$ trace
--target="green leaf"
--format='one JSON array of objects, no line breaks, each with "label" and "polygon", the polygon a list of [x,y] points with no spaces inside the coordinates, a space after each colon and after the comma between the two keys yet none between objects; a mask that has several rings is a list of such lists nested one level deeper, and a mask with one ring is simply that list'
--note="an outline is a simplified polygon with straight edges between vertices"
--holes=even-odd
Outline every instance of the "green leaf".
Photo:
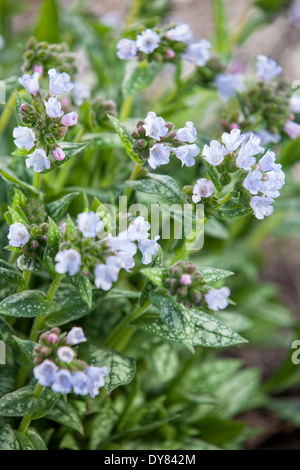
[{"label": "green leaf", "polygon": [[0,431],[0,450],[19,450],[20,448],[18,440],[14,432],[11,428],[9,424],[5,424]]},{"label": "green leaf", "polygon": [[98,306],[108,293],[100,289],[93,289],[93,301],[91,309],[81,298],[74,288],[70,286],[64,286],[56,292],[54,299],[56,303],[55,309],[46,317],[46,325],[49,327],[59,326],[79,319],[91,312]]},{"label": "green leaf", "polygon": [[25,206],[27,202],[28,199],[27,198],[23,192],[24,191],[22,191],[16,187],[14,189],[14,196],[12,206],[12,208],[20,207],[20,208]]},{"label": "green leaf", "polygon": [[73,200],[81,193],[78,192],[73,192],[66,195],[61,198],[46,205],[46,209],[48,214],[54,221],[58,221],[59,220],[64,216]]},{"label": "green leaf", "polygon": [[212,268],[201,266],[198,267],[200,273],[202,274],[206,283],[210,284],[226,278],[234,274],[233,272],[221,269],[216,268]]},{"label": "green leaf", "polygon": [[104,366],[108,367],[109,373],[105,378],[105,388],[108,394],[112,392],[116,387],[129,384],[132,380],[135,374],[135,360],[122,354],[110,349],[102,349],[90,348],[88,355],[88,360],[89,364],[101,367]]},{"label": "green leaf", "polygon": [[55,406],[50,412],[47,416],[47,419],[54,421],[63,425],[63,426],[67,426],[77,431],[83,435],[83,426],[77,412],[73,406],[69,403],[64,401],[65,400],[60,399]]},{"label": "green leaf", "polygon": [[47,447],[43,439],[42,438],[35,429],[31,428],[30,427],[27,431],[27,436],[30,440],[33,445],[35,450],[47,450]]},{"label": "green leaf", "polygon": [[214,315],[215,317],[224,323],[232,329],[239,333],[240,332],[250,329],[252,327],[253,323],[249,318],[235,312],[232,312],[227,311],[223,312],[219,312]]},{"label": "green leaf", "polygon": [[12,327],[0,316],[0,340],[4,341],[6,343],[14,345],[14,341],[13,336],[15,333]]},{"label": "green leaf", "polygon": [[30,440],[24,433],[17,431],[15,431],[15,434],[18,440],[20,446],[20,450],[25,451],[35,450],[33,443]]},{"label": "green leaf", "polygon": [[64,152],[65,156],[64,160],[60,161],[55,160],[51,162],[51,168],[48,170],[44,170],[42,174],[45,174],[51,172],[67,162],[68,161],[74,156],[82,151],[88,144],[87,142],[82,143],[62,142],[59,145]]},{"label": "green leaf", "polygon": [[202,419],[197,423],[197,426],[200,430],[201,436],[204,440],[209,442],[213,444],[221,446],[225,444],[235,440],[246,428],[246,424],[242,422],[234,421],[230,421],[222,419],[216,416],[209,416]]},{"label": "green leaf", "polygon": [[23,255],[18,258],[17,263],[18,266],[21,271],[40,272],[43,270],[43,266],[38,258],[35,259],[30,257],[25,257],[25,255]]},{"label": "green leaf", "polygon": [[17,206],[17,207],[14,208],[8,207],[8,210],[11,217],[12,223],[21,223],[26,226],[28,227],[29,225],[29,223],[26,217],[21,208]]},{"label": "green leaf", "polygon": [[92,305],[92,298],[93,292],[92,285],[88,278],[89,277],[84,276],[80,273],[78,273],[74,276],[68,276],[68,278],[79,294],[81,299],[87,304],[90,309]]},{"label": "green leaf", "polygon": [[300,402],[299,398],[289,397],[288,398],[272,399],[268,404],[268,408],[277,414],[283,420],[291,423],[299,429],[300,429]]},{"label": "green leaf", "polygon": [[48,415],[48,414],[53,408],[56,404],[60,397],[60,394],[53,392],[51,389],[44,387],[38,399],[37,407],[36,408],[31,416],[32,420],[37,420],[43,417]]},{"label": "green leaf", "polygon": [[91,425],[90,450],[97,450],[101,445],[104,442],[109,438],[112,430],[115,425],[119,419],[119,417],[112,405],[107,399],[101,408],[99,413],[93,418]]},{"label": "green leaf", "polygon": [[230,237],[230,233],[228,229],[225,225],[215,218],[213,219],[209,219],[205,225],[205,235],[211,236],[211,237],[219,239],[224,240],[228,239]]},{"label": "green leaf", "polygon": [[222,189],[222,187],[220,183],[219,176],[218,172],[215,167],[211,165],[204,159],[203,160],[203,161],[206,171],[214,185],[217,191],[221,191]]},{"label": "green leaf", "polygon": [[116,117],[109,115],[108,116],[110,120],[114,126],[120,138],[127,153],[132,160],[136,163],[142,163],[138,156],[133,152],[132,148],[135,142],[133,140],[130,134],[123,124],[122,124]]},{"label": "green leaf", "polygon": [[216,216],[221,219],[237,219],[246,216],[250,214],[253,214],[251,207],[232,207],[230,203],[229,206],[225,205],[219,209]]},{"label": "green leaf", "polygon": [[215,49],[218,53],[222,53],[227,52],[229,46],[228,41],[228,30],[227,23],[226,10],[224,0],[213,0],[213,8],[214,30],[215,36],[214,40],[215,44]]},{"label": "green leaf", "polygon": [[152,284],[156,286],[163,287],[164,285],[164,280],[168,275],[168,268],[158,268],[152,267],[154,268],[142,268],[140,272],[146,276],[152,283]]},{"label": "green leaf", "polygon": [[220,347],[225,347],[247,342],[247,341],[230,328],[215,317],[195,309],[190,309],[195,321],[195,326],[194,346],[198,345],[202,346],[215,348]]},{"label": "green leaf", "polygon": [[0,174],[1,176],[4,180],[17,186],[28,191],[36,196],[40,195],[39,191],[32,186],[20,180],[14,175],[13,174],[1,169],[0,170]]},{"label": "green leaf", "polygon": [[137,91],[142,90],[149,87],[159,72],[161,68],[160,64],[155,62],[149,63],[146,61],[141,62],[137,61],[128,61],[126,65],[125,75],[123,80],[122,89],[124,97],[128,97],[134,95]]},{"label": "green leaf", "polygon": [[[140,297],[140,306],[143,306],[149,297],[150,292],[154,289],[155,289],[157,285],[148,278],[145,283]],[[153,267],[149,269],[153,269],[156,267],[161,267],[161,266],[163,262],[163,252],[161,248],[158,253],[153,260],[151,266]],[[145,274],[144,272],[145,276],[147,276],[146,272]]]},{"label": "green leaf", "polygon": [[67,217],[67,224],[66,226],[64,238],[67,239],[69,238],[69,236],[76,233],[76,229],[70,216],[68,214]]},{"label": "green leaf", "polygon": [[165,295],[152,291],[150,294],[150,298],[154,306],[158,309],[161,318],[166,324],[171,332],[176,335],[177,338],[181,338],[181,342],[187,346],[193,353],[194,350],[193,345],[193,341],[195,330],[195,322],[193,316],[190,311],[177,302],[171,297],[169,295]]},{"label": "green leaf", "polygon": [[163,175],[149,174],[142,179],[131,181],[129,180],[125,183],[132,188],[139,191],[150,194],[155,194],[160,196],[174,204],[178,204],[182,205],[184,202],[184,196],[182,191],[175,179],[167,175]]},{"label": "green leaf", "polygon": [[16,336],[13,336],[14,341],[16,345],[17,345],[21,352],[26,358],[28,361],[28,362],[32,363],[33,361],[33,350],[36,345],[36,343],[32,341],[28,340],[24,340]]},{"label": "green leaf", "polygon": [[44,0],[41,9],[39,20],[35,34],[36,38],[40,41],[46,41],[50,43],[58,43],[60,34],[59,27],[59,18],[57,4],[56,0]]},{"label": "green leaf", "polygon": [[46,314],[52,311],[56,306],[54,302],[50,302],[45,299],[45,294],[40,291],[35,291],[30,290],[17,293],[12,295],[3,300],[0,304],[0,314],[16,317],[21,317],[28,318],[35,317]]},{"label": "green leaf", "polygon": [[44,266],[47,270],[51,278],[55,278],[57,274],[55,270],[55,263],[54,259],[59,250],[59,247],[62,240],[62,231],[49,216],[49,230],[47,234],[48,238],[44,254],[43,261]]},{"label": "green leaf", "polygon": [[23,277],[18,269],[14,267],[2,260],[0,260],[0,277],[1,277],[11,284],[15,285],[21,288],[21,289],[25,289],[26,285]]},{"label": "green leaf", "polygon": [[28,386],[4,395],[0,400],[0,416],[12,417],[16,417],[28,415],[31,415],[38,406],[38,399],[33,397],[34,387]]},{"label": "green leaf", "polygon": [[178,356],[172,344],[164,342],[154,349],[150,357],[151,363],[156,374],[160,382],[168,382],[178,373],[179,365],[179,361]]}]

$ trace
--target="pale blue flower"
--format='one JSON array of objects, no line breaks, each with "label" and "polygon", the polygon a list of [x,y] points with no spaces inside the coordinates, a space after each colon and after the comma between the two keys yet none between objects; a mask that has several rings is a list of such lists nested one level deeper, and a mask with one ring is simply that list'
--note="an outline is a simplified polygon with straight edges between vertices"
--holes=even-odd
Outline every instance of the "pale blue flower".
[{"label": "pale blue flower", "polygon": [[252,195],[256,195],[261,191],[262,185],[262,179],[263,175],[257,168],[253,171],[250,170],[247,176],[243,182],[243,185],[245,189],[249,191]]},{"label": "pale blue flower", "polygon": [[236,92],[240,92],[244,91],[245,87],[243,81],[244,77],[240,74],[218,74],[215,78],[215,84],[218,90],[220,97],[223,101],[227,101],[230,97],[235,96]]},{"label": "pale blue flower", "polygon": [[59,73],[53,68],[48,71],[48,72],[50,83],[49,85],[50,93],[56,95],[61,95],[66,93],[72,89],[74,85],[73,84],[70,80],[70,76],[66,73]]},{"label": "pale blue flower", "polygon": [[28,151],[32,148],[34,147],[36,138],[34,133],[32,129],[31,129],[27,127],[19,126],[13,129],[13,137],[15,138],[14,143],[19,149],[24,148]]},{"label": "pale blue flower", "polygon": [[193,34],[188,24],[179,24],[165,33],[165,36],[170,40],[178,42],[188,42],[192,39],[193,35]]},{"label": "pale blue flower", "polygon": [[157,234],[154,239],[146,239],[139,242],[138,245],[139,248],[142,253],[142,260],[143,264],[147,265],[151,263],[152,261],[152,257],[158,254],[160,247],[160,246],[157,242],[157,240],[161,237]]},{"label": "pale blue flower", "polygon": [[195,142],[197,132],[192,121],[187,121],[184,128],[181,128],[177,130],[176,135],[176,139],[182,142],[186,142],[191,143]]},{"label": "pale blue flower", "polygon": [[73,389],[75,394],[78,395],[84,396],[88,394],[90,389],[91,383],[90,379],[87,376],[85,372],[81,371],[77,371],[72,374],[72,381]]},{"label": "pale blue flower", "polygon": [[28,155],[28,158],[26,158],[26,167],[29,168],[33,167],[34,172],[38,173],[43,172],[46,168],[46,170],[50,169],[51,164],[44,150],[40,148],[38,148],[32,153]]},{"label": "pale blue flower", "polygon": [[216,311],[225,309],[228,305],[229,303],[227,299],[230,295],[230,289],[227,287],[223,287],[219,289],[215,289],[211,288],[205,295],[205,299],[208,305],[209,309]]},{"label": "pale blue flower", "polygon": [[136,41],[137,49],[147,54],[151,54],[155,49],[159,47],[161,40],[159,35],[154,31],[150,29],[146,29],[139,35],[137,37]]},{"label": "pale blue flower", "polygon": [[30,237],[27,228],[21,223],[15,223],[10,225],[9,230],[8,237],[10,246],[15,247],[20,247],[24,245],[28,242]]},{"label": "pale blue flower", "polygon": [[215,140],[212,140],[209,146],[205,144],[202,154],[204,155],[204,159],[210,164],[214,166],[216,166],[220,165],[223,161],[226,154],[228,153],[225,147]]},{"label": "pale blue flower", "polygon": [[170,160],[170,153],[171,149],[168,145],[160,144],[155,144],[154,146],[150,148],[150,157],[148,158],[148,162],[150,166],[154,169],[162,165],[168,164]]},{"label": "pale blue flower", "polygon": [[211,49],[211,44],[208,40],[203,39],[198,42],[192,43],[191,42],[188,46],[185,54],[183,55],[184,59],[195,64],[200,67],[205,65],[210,58],[211,56],[210,47]]},{"label": "pale blue flower", "polygon": [[68,344],[72,345],[77,345],[83,342],[86,342],[87,340],[84,333],[82,328],[80,327],[73,327],[66,336]]},{"label": "pale blue flower", "polygon": [[125,60],[129,60],[135,58],[137,54],[137,48],[136,41],[130,39],[124,38],[123,38],[118,42],[117,46],[118,52],[117,50],[117,55],[120,59]]},{"label": "pale blue flower", "polygon": [[66,394],[70,393],[72,390],[72,377],[70,372],[66,369],[60,369],[56,374],[55,379],[51,386],[52,390],[57,393]]},{"label": "pale blue flower", "polygon": [[211,181],[206,179],[207,178],[202,178],[198,179],[193,189],[193,194],[192,199],[195,204],[196,204],[201,201],[202,197],[206,198],[210,196],[213,192],[213,185]]},{"label": "pale blue flower", "polygon": [[96,237],[97,232],[100,232],[104,227],[104,223],[96,213],[92,211],[88,212],[85,212],[78,214],[77,218],[77,222],[78,228],[85,238],[92,238]]},{"label": "pale blue flower", "polygon": [[159,141],[161,137],[163,137],[168,133],[168,129],[164,120],[162,117],[157,117],[155,112],[148,112],[147,116],[144,121],[145,123],[143,127],[144,127],[146,135],[147,136]]},{"label": "pale blue flower", "polygon": [[273,213],[274,209],[271,205],[274,201],[275,200],[270,197],[266,196],[253,196],[250,201],[250,204],[254,212],[255,217],[260,220],[264,219],[265,216],[269,216]]},{"label": "pale blue flower", "polygon": [[47,102],[44,99],[44,103],[46,108],[46,113],[49,117],[53,118],[57,118],[63,116],[64,113],[63,112],[61,109],[61,103],[54,97],[49,97]]},{"label": "pale blue flower", "polygon": [[266,56],[266,55],[261,54],[257,56],[256,68],[257,72],[257,78],[263,81],[270,81],[277,77],[277,76],[281,74],[282,70],[282,67],[278,65],[278,63],[274,60]]},{"label": "pale blue flower", "polygon": [[58,367],[53,361],[46,359],[39,365],[35,367],[34,367],[33,371],[35,379],[38,380],[38,381],[40,385],[48,387],[52,385],[56,378],[57,373],[59,369]]},{"label": "pale blue flower", "polygon": [[79,253],[74,249],[69,249],[67,250],[59,251],[55,258],[56,263],[55,268],[56,272],[60,274],[64,274],[68,272],[72,277],[79,271],[81,264],[81,257]]},{"label": "pale blue flower", "polygon": [[38,72],[34,72],[31,76],[28,74],[24,74],[23,77],[19,78],[19,82],[30,94],[35,95],[36,95],[39,90],[39,80],[40,75]]},{"label": "pale blue flower", "polygon": [[68,363],[72,362],[75,356],[75,351],[71,348],[68,346],[61,346],[57,351],[57,356],[60,361]]},{"label": "pale blue flower", "polygon": [[178,159],[182,162],[182,166],[186,165],[187,167],[191,167],[195,165],[195,158],[193,158],[200,154],[200,149],[196,144],[193,144],[189,145],[183,145],[177,148],[172,148],[172,150]]},{"label": "pale blue flower", "polygon": [[222,134],[222,141],[225,145],[228,152],[232,152],[236,151],[239,146],[243,143],[245,137],[242,133],[241,135],[241,130],[237,128],[235,128],[231,130],[230,134],[226,132]]}]

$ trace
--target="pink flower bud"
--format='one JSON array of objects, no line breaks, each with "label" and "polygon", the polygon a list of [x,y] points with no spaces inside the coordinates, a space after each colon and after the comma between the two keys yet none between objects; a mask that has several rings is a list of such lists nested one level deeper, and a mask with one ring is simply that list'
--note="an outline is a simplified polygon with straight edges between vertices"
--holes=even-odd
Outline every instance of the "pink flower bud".
[{"label": "pink flower bud", "polygon": [[52,151],[52,153],[54,157],[57,161],[61,161],[64,160],[65,156],[65,154],[62,149],[58,146],[57,146],[55,150]]},{"label": "pink flower bud", "polygon": [[300,136],[300,124],[297,123],[292,121],[287,121],[284,126],[284,130],[286,133],[291,139],[295,139]]},{"label": "pink flower bud", "polygon": [[61,120],[61,124],[64,126],[69,127],[77,124],[78,120],[78,115],[77,113],[73,111],[63,116]]},{"label": "pink flower bud", "polygon": [[170,49],[169,48],[166,52],[166,57],[169,59],[173,59],[175,57],[175,53],[174,50]]},{"label": "pink flower bud", "polygon": [[40,75],[41,77],[43,74],[44,70],[42,65],[34,65],[33,68],[33,72],[38,72]]},{"label": "pink flower bud", "polygon": [[187,286],[191,284],[192,284],[192,279],[190,275],[188,274],[183,274],[180,279],[180,283],[185,286]]},{"label": "pink flower bud", "polygon": [[48,342],[51,344],[55,344],[57,343],[59,338],[58,337],[56,334],[52,333],[51,333],[48,338]]},{"label": "pink flower bud", "polygon": [[237,129],[239,129],[239,125],[236,123],[234,123],[230,125],[230,130]]},{"label": "pink flower bud", "polygon": [[65,232],[67,224],[65,223],[63,223],[61,227],[62,233],[64,237],[65,233]]}]

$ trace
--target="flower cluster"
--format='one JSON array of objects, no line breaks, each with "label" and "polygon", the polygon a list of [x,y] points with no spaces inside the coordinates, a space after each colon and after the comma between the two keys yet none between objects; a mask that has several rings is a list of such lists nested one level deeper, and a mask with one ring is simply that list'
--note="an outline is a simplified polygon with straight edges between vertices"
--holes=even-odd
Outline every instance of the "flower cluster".
[{"label": "flower cluster", "polygon": [[67,335],[61,333],[60,329],[56,327],[44,333],[40,336],[38,345],[34,349],[34,361],[37,365],[34,369],[34,376],[40,385],[51,388],[55,393],[67,394],[73,391],[76,395],[80,395],[84,396],[89,394],[94,399],[99,393],[99,389],[105,385],[105,377],[109,372],[107,367],[100,367],[90,366],[83,361],[77,359],[75,350],[71,347],[87,341],[83,331],[80,327],[74,327],[69,331]]},{"label": "flower cluster", "polygon": [[121,232],[118,236],[114,237],[110,234],[102,239],[96,238],[103,230],[105,225],[103,221],[94,211],[80,213],[77,218],[77,222],[78,232],[71,235],[61,244],[60,249],[55,258],[56,264],[55,269],[60,274],[68,273],[72,277],[80,271],[84,275],[94,274],[95,282],[96,287],[106,291],[112,289],[112,283],[117,281],[120,270],[124,269],[129,272],[135,266],[134,256],[137,252],[137,247],[141,251],[143,264],[148,264],[152,262],[152,257],[158,253],[160,247],[157,241],[160,236],[156,236],[153,240],[149,238],[150,224],[141,216],[137,217],[129,226],[127,230]]},{"label": "flower cluster", "polygon": [[210,51],[211,43],[204,39],[197,42],[193,41],[193,34],[190,28],[187,24],[178,24],[173,27],[161,29],[147,29],[140,32],[137,36],[135,40],[126,38],[122,38],[117,45],[117,54],[120,59],[129,60],[136,58],[141,61],[147,58],[148,61],[155,60],[159,62],[177,62],[182,58],[195,64],[200,67],[204,66],[211,56]]},{"label": "flower cluster", "polygon": [[10,225],[8,236],[9,244],[12,247],[16,248],[20,248],[26,258],[38,259],[36,258],[42,259],[46,246],[48,239],[48,234],[49,226],[46,222],[38,226],[34,224],[27,228],[24,224],[18,222]]},{"label": "flower cluster", "polygon": [[40,87],[39,83],[40,73],[35,71],[31,76],[26,74],[18,80],[21,84],[32,96],[32,105],[24,102],[19,109],[21,120],[26,126],[18,126],[13,131],[14,143],[20,149],[26,149],[26,165],[28,168],[32,167],[35,172],[42,172],[50,169],[51,164],[50,155],[57,161],[61,161],[65,159],[65,154],[61,147],[56,142],[61,140],[67,132],[67,128],[77,124],[78,116],[74,111],[64,115],[61,104],[57,97],[70,91],[73,87],[68,74],[64,73],[58,74],[55,69],[50,69],[48,73],[49,77],[49,92],[44,100],[40,93]]},{"label": "flower cluster", "polygon": [[180,261],[168,268],[168,275],[163,282],[171,295],[176,297],[176,301],[183,304],[186,308],[191,308],[194,306],[198,308],[203,307],[207,307],[211,310],[216,311],[227,308],[229,301],[226,299],[230,296],[230,291],[228,287],[223,287],[220,289],[214,289],[207,285],[202,274],[197,267],[191,261]]},{"label": "flower cluster", "polygon": [[154,169],[162,165],[169,164],[171,152],[180,160],[183,166],[192,167],[195,163],[195,158],[200,152],[199,147],[194,143],[196,139],[196,130],[193,123],[189,121],[185,124],[185,127],[177,130],[173,130],[173,123],[166,123],[162,117],[157,117],[155,112],[148,112],[147,116],[144,121],[139,121],[137,125],[137,130],[132,132],[131,136],[136,142],[133,147],[133,151],[138,154],[141,160],[148,160],[149,165]]},{"label": "flower cluster", "polygon": [[[252,133],[242,134],[240,129],[235,128],[230,133],[223,133],[222,138],[223,145],[215,140],[211,141],[209,146],[205,145],[203,151],[204,159],[211,165],[215,166],[221,175],[221,183],[223,174],[235,173],[238,172],[238,180],[235,185],[236,190],[240,192],[241,198],[246,193],[251,195],[250,204],[256,218],[261,219],[272,214],[274,209],[271,205],[280,194],[279,191],[283,187],[285,180],[285,175],[281,168],[281,164],[275,163],[276,157],[274,152],[269,150],[257,162],[257,155],[264,153],[265,149],[261,145],[260,138]],[[197,202],[203,197],[209,196],[212,191],[212,186],[206,181],[199,179],[194,189],[193,201]]]},{"label": "flower cluster", "polygon": [[66,43],[54,44],[50,44],[44,41],[39,43],[33,36],[28,42],[23,56],[24,62],[22,69],[24,73],[40,72],[42,75],[44,70],[55,68],[58,70],[63,70],[72,76],[78,71],[75,63],[76,55],[73,53],[69,52],[69,48]]}]

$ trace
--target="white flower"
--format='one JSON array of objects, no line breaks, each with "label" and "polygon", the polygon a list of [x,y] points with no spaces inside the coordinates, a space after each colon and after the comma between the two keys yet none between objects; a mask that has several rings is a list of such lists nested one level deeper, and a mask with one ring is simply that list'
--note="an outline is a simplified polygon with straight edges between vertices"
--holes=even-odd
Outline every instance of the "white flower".
[{"label": "white flower", "polygon": [[257,56],[256,68],[257,72],[257,78],[264,81],[270,81],[272,80],[279,75],[282,71],[282,67],[278,65],[276,61],[266,56],[266,55],[261,54]]},{"label": "white flower", "polygon": [[247,176],[243,182],[243,185],[245,189],[249,191],[252,195],[257,195],[260,190],[261,192],[261,186],[262,188],[261,181],[263,176],[261,172],[257,169],[256,168],[253,172],[250,170]]},{"label": "white flower", "polygon": [[230,289],[227,287],[223,287],[219,289],[215,289],[211,288],[208,293],[205,294],[205,299],[208,305],[209,309],[216,311],[225,309],[228,305],[229,303],[227,299],[230,295]]},{"label": "white flower", "polygon": [[140,242],[139,241],[149,238],[150,234],[148,232],[151,228],[151,226],[149,222],[145,221],[145,217],[139,216],[129,225],[128,230],[128,235],[131,240]]},{"label": "white flower", "polygon": [[72,91],[74,99],[76,106],[81,106],[86,100],[90,98],[91,94],[91,87],[86,84],[82,83],[78,81],[76,81],[72,84],[74,85]]},{"label": "white flower", "polygon": [[252,166],[256,163],[256,159],[257,158],[253,157],[259,153],[263,153],[265,149],[260,146],[260,138],[252,133],[247,143],[242,145],[237,157],[236,161],[236,165],[240,168],[246,170],[250,170]]},{"label": "white flower", "polygon": [[25,148],[28,152],[35,145],[34,143],[36,138],[34,133],[31,128],[20,126],[17,127],[13,129],[13,137],[15,138],[14,142],[17,147],[21,149],[21,148]]},{"label": "white flower", "polygon": [[112,283],[117,281],[119,272],[122,266],[120,261],[117,256],[109,256],[106,260],[106,264],[101,264],[97,265],[94,272],[95,276],[95,284],[97,288],[101,288],[102,290],[107,291],[112,288]]},{"label": "white flower", "polygon": [[74,249],[69,249],[67,250],[60,251],[56,254],[55,259],[56,263],[55,268],[56,272],[60,274],[64,274],[68,272],[70,276],[74,276],[78,272],[81,265],[81,257],[79,253]]},{"label": "white flower", "polygon": [[15,247],[20,247],[24,245],[28,242],[30,237],[27,228],[21,223],[15,223],[11,225],[10,224],[9,230],[8,237],[10,244],[10,246]]},{"label": "white flower", "polygon": [[85,238],[91,238],[96,237],[97,232],[100,232],[104,227],[104,223],[96,213],[92,211],[88,212],[85,212],[78,214],[77,218],[77,222],[78,228]]},{"label": "white flower", "polygon": [[40,385],[48,387],[52,385],[56,378],[56,375],[59,369],[57,365],[53,362],[50,360],[46,359],[39,365],[34,368],[33,371],[35,379],[38,380],[38,381]]},{"label": "white flower", "polygon": [[197,132],[194,126],[193,122],[189,121],[185,123],[185,127],[183,128],[178,129],[176,133],[176,139],[182,142],[186,142],[191,143],[195,142]]},{"label": "white flower", "polygon": [[147,116],[144,121],[145,123],[143,126],[145,130],[147,136],[159,141],[161,137],[163,137],[167,134],[168,130],[168,128],[164,125],[166,124],[163,118],[161,117],[157,117],[155,112],[148,112]]},{"label": "white flower", "polygon": [[188,46],[185,54],[184,53],[184,58],[188,61],[194,63],[198,66],[200,67],[205,65],[210,58],[211,57],[211,53],[209,49],[211,48],[211,44],[208,40],[203,39],[198,42],[192,43],[191,42]]},{"label": "white flower", "polygon": [[75,356],[75,351],[71,348],[68,346],[62,346],[64,347],[60,347],[57,351],[57,356],[60,361],[68,363],[72,362]]},{"label": "white flower", "polygon": [[295,139],[300,136],[300,124],[297,123],[293,121],[287,121],[284,126],[284,130],[288,136],[292,139]]},{"label": "white flower", "polygon": [[295,95],[291,97],[290,102],[290,109],[292,113],[300,113],[300,94],[295,94]]},{"label": "white flower", "polygon": [[117,47],[118,51],[117,52],[117,56],[121,59],[125,60],[129,60],[135,58],[137,54],[137,46],[136,41],[125,38],[123,38],[118,42]]},{"label": "white flower", "polygon": [[70,372],[66,369],[62,369],[57,372],[55,379],[51,386],[51,389],[56,393],[67,394],[71,392],[72,388],[72,376]]},{"label": "white flower", "polygon": [[148,162],[150,166],[154,169],[162,165],[168,164],[170,160],[170,152],[171,150],[169,146],[161,144],[155,144],[154,146],[150,148],[150,157],[148,158]]},{"label": "white flower", "polygon": [[182,161],[182,166],[186,165],[188,167],[192,167],[195,163],[195,158],[200,152],[200,148],[195,144],[191,144],[193,145],[183,145],[177,148],[172,148],[172,150],[178,159]]},{"label": "white flower", "polygon": [[153,239],[146,239],[139,242],[138,245],[139,248],[142,253],[142,263],[146,265],[151,263],[152,261],[152,256],[158,254],[160,247],[160,246],[157,242],[157,240],[161,237],[158,235]]},{"label": "white flower", "polygon": [[226,148],[217,141],[213,139],[210,143],[210,146],[206,145],[204,147],[202,154],[204,155],[204,159],[209,163],[214,166],[217,166],[222,163],[227,152]]},{"label": "white flower", "polygon": [[170,40],[174,41],[183,42],[187,42],[191,40],[193,35],[193,34],[188,24],[180,24],[166,32],[165,36]]},{"label": "white flower", "polygon": [[274,152],[270,150],[268,150],[264,156],[260,159],[257,165],[257,167],[259,170],[264,172],[267,171],[275,170],[276,168],[275,159],[276,161],[276,156]]},{"label": "white flower", "polygon": [[66,336],[68,344],[73,345],[77,345],[83,342],[86,342],[87,340],[84,333],[82,328],[80,327],[73,327]]},{"label": "white flower", "polygon": [[192,199],[195,204],[196,204],[201,201],[202,196],[203,197],[205,198],[210,196],[213,192],[213,185],[211,181],[206,179],[207,178],[201,178],[199,179],[198,179],[193,189],[193,194]]},{"label": "white flower", "polygon": [[244,77],[240,74],[218,74],[215,78],[215,84],[218,90],[220,97],[223,101],[227,101],[228,99],[236,94],[236,92],[242,92],[245,88],[243,81]]},{"label": "white flower", "polygon": [[270,197],[266,196],[253,196],[250,201],[250,204],[254,212],[255,217],[260,220],[264,219],[265,216],[269,216],[273,213],[274,209],[271,205],[274,201],[275,200]]},{"label": "white flower", "polygon": [[272,198],[276,198],[280,196],[279,190],[284,186],[285,182],[285,174],[281,169],[277,169],[267,172],[265,175],[265,179],[262,183],[261,192],[266,196],[268,196]]},{"label": "white flower", "polygon": [[26,167],[28,168],[32,167],[35,172],[39,173],[44,171],[44,169],[50,169],[50,161],[47,157],[46,152],[42,149],[38,148],[40,149],[36,149],[33,153],[29,154],[27,159],[26,160]]},{"label": "white flower", "polygon": [[160,37],[157,33],[150,29],[146,29],[139,35],[137,37],[136,41],[137,49],[147,54],[151,54],[157,47],[159,47],[161,41]]},{"label": "white flower", "polygon": [[66,93],[72,89],[74,85],[72,84],[70,80],[70,76],[66,73],[59,73],[53,68],[48,71],[48,73],[50,82],[49,86],[50,92],[51,93],[55,95],[61,95]]},{"label": "white flower", "polygon": [[236,151],[238,147],[242,144],[245,137],[244,135],[241,135],[241,130],[236,128],[231,130],[230,134],[226,132],[222,134],[222,141],[225,145],[228,152],[232,152]]},{"label": "white flower", "polygon": [[40,75],[38,72],[34,72],[31,76],[27,74],[23,75],[23,77],[19,78],[19,82],[30,94],[35,95],[36,95],[39,90],[39,83],[38,78],[39,80]]},{"label": "white flower", "polygon": [[49,117],[53,118],[57,118],[63,116],[64,113],[63,112],[61,109],[61,104],[57,99],[53,97],[49,97],[48,101],[43,100],[46,108],[46,113]]}]

